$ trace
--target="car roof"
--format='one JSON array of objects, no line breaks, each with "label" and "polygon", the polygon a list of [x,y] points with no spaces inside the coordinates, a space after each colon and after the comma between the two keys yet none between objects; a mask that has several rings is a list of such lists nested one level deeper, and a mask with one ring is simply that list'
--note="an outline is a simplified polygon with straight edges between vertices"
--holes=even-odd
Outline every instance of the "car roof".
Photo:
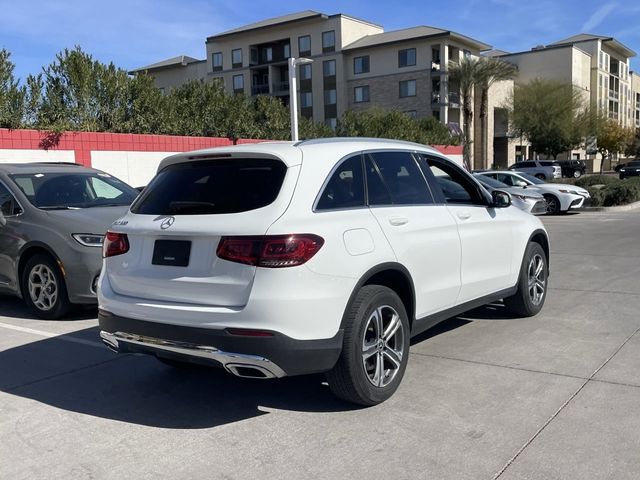
[{"label": "car roof", "polygon": [[79,164],[56,162],[32,162],[28,163],[0,163],[0,172],[3,172],[7,174],[25,174],[48,173],[57,173],[78,172],[82,173],[93,172],[100,172],[102,171],[82,166]]},{"label": "car roof", "polygon": [[275,157],[281,159],[288,167],[301,164],[304,154],[327,153],[324,157],[315,154],[314,157],[326,158],[327,163],[333,165],[337,159],[356,151],[384,149],[401,149],[419,151],[430,153],[442,156],[442,154],[432,147],[416,143],[404,141],[376,138],[344,137],[332,137],[294,142],[290,141],[270,142],[263,142],[205,149],[173,155],[166,158],[159,165],[158,172],[170,165],[193,160],[203,160],[216,158],[218,156],[239,157],[245,155]]}]

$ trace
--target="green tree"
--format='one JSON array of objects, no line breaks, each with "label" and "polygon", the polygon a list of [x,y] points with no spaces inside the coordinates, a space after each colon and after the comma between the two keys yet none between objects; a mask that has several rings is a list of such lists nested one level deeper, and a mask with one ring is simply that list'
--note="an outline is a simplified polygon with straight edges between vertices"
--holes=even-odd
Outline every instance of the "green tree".
[{"label": "green tree", "polygon": [[3,48],[0,52],[0,128],[20,128],[23,124],[24,108],[26,92],[25,88],[19,86],[17,81],[14,76],[14,71],[15,65],[10,59],[10,52]]},{"label": "green tree", "polygon": [[[259,136],[263,138],[275,140],[288,140],[291,138],[290,117],[289,110],[282,102],[279,98],[265,95],[260,95],[255,98],[253,105],[255,111],[254,116],[254,120],[260,131]],[[299,125],[299,132],[301,129]]]},{"label": "green tree", "polygon": [[480,62],[481,67],[479,78],[477,84],[480,90],[480,111],[479,115],[480,123],[480,147],[481,155],[479,162],[482,167],[489,165],[486,158],[488,149],[487,128],[486,122],[488,106],[488,93],[491,86],[496,82],[514,79],[517,73],[517,67],[514,65],[496,58],[488,57],[481,57]]},{"label": "green tree", "polygon": [[578,147],[583,141],[588,126],[586,111],[582,94],[573,85],[551,80],[535,79],[527,83],[516,85],[510,103],[512,126],[518,136],[525,136],[529,141],[534,151],[555,158],[561,153]]},{"label": "green tree", "polygon": [[625,152],[634,141],[634,130],[620,125],[618,121],[607,117],[604,113],[598,112],[593,114],[590,126],[590,132],[595,134],[597,142],[597,148],[602,157],[602,161],[600,165],[600,173],[602,173],[604,168],[605,160],[609,160],[609,167],[611,167],[611,161],[614,155]]}]

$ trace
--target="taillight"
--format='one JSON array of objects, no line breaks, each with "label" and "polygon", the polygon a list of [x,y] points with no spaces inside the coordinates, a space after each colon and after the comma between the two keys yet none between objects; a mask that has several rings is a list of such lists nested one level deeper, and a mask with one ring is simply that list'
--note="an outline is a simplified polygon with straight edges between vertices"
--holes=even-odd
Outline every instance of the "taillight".
[{"label": "taillight", "polygon": [[129,245],[128,238],[126,234],[117,233],[108,231],[105,236],[103,244],[103,257],[105,258],[123,254],[129,251]]},{"label": "taillight", "polygon": [[271,268],[278,268],[295,266],[303,264],[313,257],[323,245],[324,241],[321,237],[311,234],[291,234],[287,235],[247,236],[221,237],[216,253],[219,258],[230,261],[255,266]]}]

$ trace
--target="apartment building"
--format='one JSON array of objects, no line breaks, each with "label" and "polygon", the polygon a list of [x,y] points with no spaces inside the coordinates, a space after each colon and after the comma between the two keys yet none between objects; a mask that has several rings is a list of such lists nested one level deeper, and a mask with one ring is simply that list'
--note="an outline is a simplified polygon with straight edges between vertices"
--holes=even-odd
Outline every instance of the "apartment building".
[{"label": "apartment building", "polygon": [[255,23],[208,37],[206,41],[206,59],[200,61],[186,57],[178,57],[134,70],[151,74],[160,88],[176,86],[194,78],[201,78],[222,81],[228,92],[255,95],[269,94],[280,97],[285,104],[289,104],[288,57],[308,57],[314,62],[298,67],[300,114],[333,127],[346,109],[365,109],[374,106],[399,109],[417,117],[432,115],[455,128],[460,128],[461,119],[458,86],[447,81],[447,66],[450,61],[457,62],[465,55],[477,56],[490,46],[452,31],[422,26],[384,33],[382,26],[344,14],[328,15],[313,11],[304,11]]},{"label": "apartment building", "polygon": [[[630,60],[636,53],[612,37],[587,34],[578,34],[545,46],[538,46],[528,51],[516,53],[504,53],[497,56],[503,60],[513,63],[519,68],[515,81],[524,83],[536,78],[553,79],[572,84],[582,93],[586,104],[596,106],[599,110],[625,127],[636,127],[637,105],[636,101],[640,99],[637,79],[634,87],[630,70]],[[592,168],[599,169],[599,159],[588,158],[584,149],[578,149],[567,153],[567,158],[586,159]],[[523,156],[531,156],[525,149],[521,152]]]}]

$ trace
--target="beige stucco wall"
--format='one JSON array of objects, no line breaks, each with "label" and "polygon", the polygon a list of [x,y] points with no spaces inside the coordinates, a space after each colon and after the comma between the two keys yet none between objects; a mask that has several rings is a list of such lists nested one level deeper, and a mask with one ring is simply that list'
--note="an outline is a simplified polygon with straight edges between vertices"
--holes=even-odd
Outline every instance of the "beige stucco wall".
[{"label": "beige stucco wall", "polygon": [[151,72],[150,74],[154,79],[155,85],[166,92],[170,89],[178,87],[191,80],[198,79],[202,79],[206,78],[206,62],[195,62],[185,66],[181,65]]}]

